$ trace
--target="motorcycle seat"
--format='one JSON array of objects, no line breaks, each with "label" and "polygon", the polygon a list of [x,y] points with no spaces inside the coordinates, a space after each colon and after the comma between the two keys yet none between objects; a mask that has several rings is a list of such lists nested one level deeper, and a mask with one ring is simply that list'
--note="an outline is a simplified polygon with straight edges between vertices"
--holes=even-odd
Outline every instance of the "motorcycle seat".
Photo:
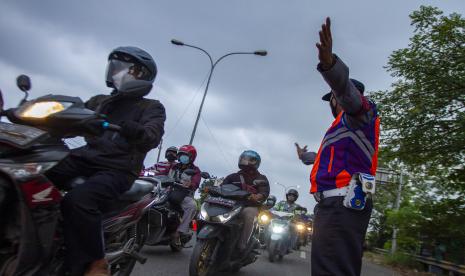
[{"label": "motorcycle seat", "polygon": [[154,187],[154,183],[145,179],[137,179],[133,184],[130,189],[121,195],[120,194],[119,200],[126,201],[131,201],[131,202],[140,200],[143,197],[153,191]]},{"label": "motorcycle seat", "polygon": [[[137,201],[147,194],[153,191],[156,183],[145,178],[142,178],[135,180],[130,189],[125,192],[117,199],[121,201],[125,201],[133,202]],[[79,185],[85,183],[86,178],[82,177],[77,177],[72,180],[68,183],[71,188],[74,188]]]}]

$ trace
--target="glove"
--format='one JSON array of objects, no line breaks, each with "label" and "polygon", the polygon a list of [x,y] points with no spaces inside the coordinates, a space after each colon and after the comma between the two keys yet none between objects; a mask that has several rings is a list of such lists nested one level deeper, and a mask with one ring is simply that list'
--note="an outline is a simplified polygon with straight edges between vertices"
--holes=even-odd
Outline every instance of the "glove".
[{"label": "glove", "polygon": [[102,124],[104,121],[103,119],[97,118],[89,118],[91,119],[87,119],[80,122],[80,124],[87,133],[88,134],[95,136],[99,136],[103,134],[104,130]]},{"label": "glove", "polygon": [[249,196],[249,200],[254,202],[258,202],[262,199],[262,195],[260,194],[253,194]]},{"label": "glove", "polygon": [[129,140],[135,140],[141,137],[144,133],[144,128],[142,124],[132,121],[124,121],[120,123],[121,129],[120,134],[124,137]]}]

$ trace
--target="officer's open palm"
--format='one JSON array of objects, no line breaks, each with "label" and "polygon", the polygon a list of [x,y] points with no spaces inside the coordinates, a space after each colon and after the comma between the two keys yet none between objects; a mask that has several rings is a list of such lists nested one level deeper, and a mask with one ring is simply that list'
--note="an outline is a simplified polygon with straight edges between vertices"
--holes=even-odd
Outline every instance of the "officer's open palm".
[{"label": "officer's open palm", "polygon": [[332,38],[330,26],[331,26],[330,18],[328,16],[325,23],[323,24],[319,33],[320,40],[316,45],[319,51],[318,56],[320,62],[324,68],[330,68],[333,62],[332,43]]}]

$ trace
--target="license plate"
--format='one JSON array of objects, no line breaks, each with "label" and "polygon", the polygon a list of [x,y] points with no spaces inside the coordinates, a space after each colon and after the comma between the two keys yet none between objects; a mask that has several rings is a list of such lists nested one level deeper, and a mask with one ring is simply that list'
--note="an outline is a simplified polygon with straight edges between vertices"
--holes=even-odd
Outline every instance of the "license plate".
[{"label": "license plate", "polygon": [[227,207],[232,207],[234,206],[236,202],[234,200],[226,199],[219,197],[208,197],[206,200],[206,202],[213,204],[219,205]]},{"label": "license plate", "polygon": [[0,142],[2,142],[14,146],[22,148],[27,148],[33,142],[38,139],[40,139],[46,136],[47,132],[33,127],[15,124],[0,122]]}]

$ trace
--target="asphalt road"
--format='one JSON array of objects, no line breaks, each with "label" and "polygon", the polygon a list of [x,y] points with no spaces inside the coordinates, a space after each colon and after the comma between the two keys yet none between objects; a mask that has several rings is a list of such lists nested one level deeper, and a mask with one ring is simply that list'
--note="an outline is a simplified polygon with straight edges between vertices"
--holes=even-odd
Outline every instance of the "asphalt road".
[{"label": "asphalt road", "polygon": [[[193,248],[187,248],[178,253],[172,253],[168,246],[164,246],[150,247],[146,246],[142,252],[148,259],[144,265],[137,265],[131,275],[138,276],[145,276],[149,275],[164,276],[184,276],[188,275],[188,268],[190,256]],[[285,256],[282,262],[269,263],[266,252],[263,253],[256,262],[243,268],[237,273],[218,273],[217,276],[227,276],[231,275],[238,276],[263,276],[265,275],[290,276],[310,275],[310,246],[298,251]],[[394,272],[381,266],[364,261],[362,272],[362,276],[395,276]]]}]

